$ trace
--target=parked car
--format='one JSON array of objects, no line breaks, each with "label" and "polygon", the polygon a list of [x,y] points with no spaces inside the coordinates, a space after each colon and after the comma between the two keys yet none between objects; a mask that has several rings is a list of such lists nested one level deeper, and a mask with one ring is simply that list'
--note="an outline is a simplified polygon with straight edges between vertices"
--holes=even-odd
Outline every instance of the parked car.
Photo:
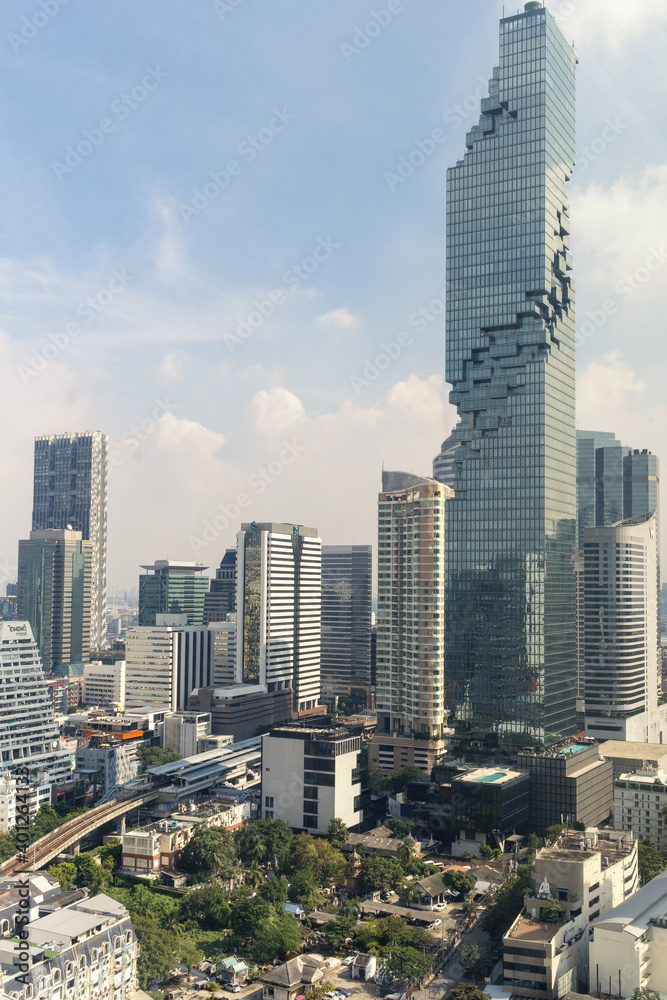
[{"label": "parked car", "polygon": [[435,904],[430,908],[434,911],[438,911],[438,912],[446,909],[447,905],[447,903],[443,902],[439,902]]},{"label": "parked car", "polygon": [[344,988],[338,986],[337,991],[343,998],[347,998],[351,995],[350,991]]},{"label": "parked car", "polygon": [[234,983],[227,983],[224,988],[230,992],[235,993],[240,992],[241,988],[238,984]]},{"label": "parked car", "polygon": [[346,966],[350,966],[353,963],[355,955],[351,955],[349,956],[348,956],[344,959],[342,964]]}]

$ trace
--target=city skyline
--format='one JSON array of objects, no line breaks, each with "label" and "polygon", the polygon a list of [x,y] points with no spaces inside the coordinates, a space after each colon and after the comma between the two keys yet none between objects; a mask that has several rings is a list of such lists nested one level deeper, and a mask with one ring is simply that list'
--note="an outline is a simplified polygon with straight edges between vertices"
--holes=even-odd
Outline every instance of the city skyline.
[{"label": "city skyline", "polygon": [[[408,4],[363,45],[370,10],[358,1],[312,15],[299,8],[260,15],[244,3],[221,20],[213,5],[184,14],[173,4],[168,18],[150,1],[138,11],[121,2],[108,25],[101,9],[81,14],[68,6],[27,41],[12,10],[1,13],[7,44],[4,70],[12,75],[11,150],[22,167],[10,172],[2,244],[5,300],[2,383],[8,408],[23,417],[5,452],[6,513],[0,535],[0,558],[6,582],[15,577],[17,540],[27,536],[33,436],[94,427],[110,435],[109,586],[135,587],[141,563],[159,556],[218,564],[243,520],[290,516],[318,527],[324,544],[373,543],[379,463],[429,476],[433,457],[455,423],[442,380],[442,263],[444,172],[486,94],[502,4],[488,2],[473,11],[447,3]],[[664,360],[658,349],[665,172],[664,110],[657,100],[664,77],[657,46],[667,15],[656,2],[629,12],[626,3],[548,3],[580,57],[577,160],[572,185],[580,335],[578,426],[611,432],[659,456],[665,451]],[[68,173],[53,169],[106,115],[115,127]],[[330,473],[355,483],[367,502],[348,508],[318,485]],[[217,195],[202,188],[235,157],[242,168]],[[258,303],[270,314],[246,337],[237,333]],[[260,151],[236,153],[240,145],[264,129]],[[242,98],[226,99],[228,76],[241,82]],[[134,44],[125,52],[120,29],[132,23]],[[288,271],[285,301],[269,301]],[[97,34],[110,52],[124,53],[118,65],[103,54]],[[194,45],[200,53],[196,67],[185,57]],[[229,518],[240,495],[250,504]]]}]

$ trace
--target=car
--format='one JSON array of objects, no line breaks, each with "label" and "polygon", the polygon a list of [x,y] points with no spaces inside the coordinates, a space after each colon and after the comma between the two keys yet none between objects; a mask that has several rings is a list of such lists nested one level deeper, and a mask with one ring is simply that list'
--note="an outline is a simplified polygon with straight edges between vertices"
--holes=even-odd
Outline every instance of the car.
[{"label": "car", "polygon": [[235,993],[240,992],[241,987],[235,983],[227,983],[224,988],[230,992]]},{"label": "car", "polygon": [[340,987],[338,989],[337,987],[337,992],[344,998],[348,998],[351,994],[349,990],[348,990],[344,988]]},{"label": "car", "polygon": [[346,957],[343,961],[343,965],[347,966],[351,965],[354,961],[354,955],[351,955]]},{"label": "car", "polygon": [[439,912],[446,909],[447,905],[447,903],[443,902],[439,902],[435,904],[430,908],[434,911],[438,911]]}]

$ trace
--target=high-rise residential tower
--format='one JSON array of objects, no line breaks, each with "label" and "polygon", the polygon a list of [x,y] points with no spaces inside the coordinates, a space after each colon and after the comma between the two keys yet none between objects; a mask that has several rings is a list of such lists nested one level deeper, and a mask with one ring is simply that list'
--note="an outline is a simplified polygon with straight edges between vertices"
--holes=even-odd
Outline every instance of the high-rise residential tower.
[{"label": "high-rise residential tower", "polygon": [[35,440],[32,530],[69,529],[80,532],[83,539],[92,543],[91,581],[91,614],[90,627],[91,647],[98,648],[105,644],[106,630],[107,492],[108,460],[108,436],[98,431],[87,431],[38,436]]},{"label": "high-rise residential tower", "polygon": [[667,742],[667,706],[658,706],[660,656],[659,647],[657,516],[654,512],[608,526],[588,527],[584,531],[581,639],[581,655],[586,734],[601,740],[621,740],[657,743]]},{"label": "high-rise residential tower", "polygon": [[450,488],[432,479],[384,470],[378,504],[378,590],[376,680],[377,729],[369,754],[386,770],[395,771],[408,764],[420,766],[429,773],[444,749],[445,714],[443,665],[444,619],[444,553],[446,522],[453,494]]},{"label": "high-rise residential tower", "polygon": [[82,539],[81,531],[52,529],[31,531],[29,540],[19,540],[18,573],[18,615],[29,622],[40,651],[43,666],[49,674],[57,667],[73,664],[82,664],[89,660],[91,643],[93,542]]},{"label": "high-rise residential tower", "polygon": [[500,60],[489,83],[489,96],[482,100],[480,121],[467,134],[465,156],[447,171],[447,266],[446,377],[461,421],[453,433],[461,443],[455,454],[454,498],[448,503],[445,565],[447,582],[445,680],[457,739],[511,747],[533,741],[550,742],[574,732],[576,680],[576,597],[572,556],[576,547],[574,286],[570,276],[568,185],[575,157],[575,52],[541,2],[530,0],[522,12],[500,21]]},{"label": "high-rise residential tower", "polygon": [[360,705],[370,704],[371,667],[372,584],[372,547],[368,545],[348,545],[344,546],[322,546],[322,634],[321,667],[322,692],[324,700],[333,705],[338,697],[351,698]]},{"label": "high-rise residential tower", "polygon": [[209,567],[197,563],[169,560],[157,560],[154,564],[141,566],[147,572],[139,576],[139,603],[138,626],[149,627],[156,625],[156,615],[186,615],[188,625],[201,625],[203,621],[205,599],[208,592],[209,578],[201,574]]}]

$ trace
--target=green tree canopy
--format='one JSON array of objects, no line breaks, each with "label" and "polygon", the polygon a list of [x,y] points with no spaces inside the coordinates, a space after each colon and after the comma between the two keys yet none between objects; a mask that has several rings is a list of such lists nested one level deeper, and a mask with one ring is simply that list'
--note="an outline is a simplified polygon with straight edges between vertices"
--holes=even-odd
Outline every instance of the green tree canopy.
[{"label": "green tree canopy", "polygon": [[473,891],[476,883],[475,877],[469,873],[464,871],[453,869],[449,869],[443,873],[443,881],[448,888],[458,893],[467,893]]},{"label": "green tree canopy", "polygon": [[181,755],[174,751],[163,747],[149,746],[139,746],[136,751],[136,756],[142,766],[142,771],[150,767],[154,767],[173,762],[181,759]]},{"label": "green tree canopy", "polygon": [[488,896],[486,908],[480,919],[480,926],[494,940],[500,940],[520,912],[523,907],[525,893],[528,887],[532,867],[527,865],[521,867],[516,875],[507,879]]},{"label": "green tree canopy", "polygon": [[374,854],[363,856],[359,875],[362,892],[367,893],[378,891],[395,890],[400,888],[404,880],[404,870],[398,858],[384,857]]},{"label": "green tree canopy", "polygon": [[291,915],[283,913],[278,914],[274,911],[266,925],[262,928],[253,945],[253,955],[257,961],[271,961],[289,951],[300,952],[303,941],[301,930],[301,925],[298,919]]},{"label": "green tree canopy", "polygon": [[68,892],[75,880],[77,873],[75,865],[70,862],[64,862],[56,865],[51,865],[47,870],[48,873],[58,879],[63,892]]},{"label": "green tree canopy", "polygon": [[227,877],[237,868],[236,848],[233,836],[225,829],[207,827],[200,825],[190,839],[181,853],[179,865],[187,871],[195,873],[205,872],[211,874],[220,874]]},{"label": "green tree canopy", "polygon": [[403,840],[413,833],[414,835],[415,825],[413,821],[406,821],[399,818],[392,818],[385,821],[385,825],[390,829],[391,829],[397,839]]},{"label": "green tree canopy", "polygon": [[[268,879],[263,882],[259,888],[258,895],[274,906],[279,911],[283,908],[284,904],[289,898],[289,881],[283,876],[282,877]],[[299,900],[291,900],[295,903]]]},{"label": "green tree canopy", "polygon": [[290,851],[290,865],[292,872],[305,869],[309,871],[320,885],[324,881],[343,875],[346,865],[344,855],[326,839],[313,837],[306,833],[302,833],[295,837],[292,843]]},{"label": "green tree canopy", "polygon": [[638,843],[638,861],[640,878],[644,886],[667,867],[667,861],[660,852],[655,849],[650,841],[645,840]]},{"label": "green tree canopy", "polygon": [[217,885],[213,883],[191,891],[180,900],[180,914],[183,920],[193,920],[206,929],[221,929],[230,927],[230,920],[231,910],[224,891]]},{"label": "green tree canopy", "polygon": [[453,987],[446,996],[446,1000],[488,1000],[488,996],[476,983],[463,981]]},{"label": "green tree canopy", "polygon": [[290,881],[288,895],[288,899],[292,902],[299,904],[304,910],[308,911],[317,905],[318,899],[318,884],[315,878],[312,874],[309,869],[303,869],[295,872],[290,876]]},{"label": "green tree canopy", "polygon": [[290,848],[293,838],[293,834],[288,824],[282,820],[260,819],[244,826],[236,833],[236,840],[238,853],[245,865],[254,860],[260,862],[272,862],[273,858],[277,858],[279,868],[284,868],[288,858]]},{"label": "green tree canopy", "polygon": [[462,945],[459,951],[460,960],[463,973],[466,978],[475,981],[482,980],[488,973],[490,964],[488,959],[486,958],[477,944],[472,943],[468,945]]},{"label": "green tree canopy", "polygon": [[349,831],[342,819],[335,817],[331,819],[328,827],[327,836],[330,844],[340,851],[343,845],[349,838]]},{"label": "green tree canopy", "polygon": [[107,879],[108,873],[99,865],[95,861],[91,853],[85,852],[74,856],[72,862],[76,870],[75,883],[80,888],[84,887],[89,889],[93,892],[98,891]]},{"label": "green tree canopy", "polygon": [[231,907],[230,926],[234,934],[240,942],[253,941],[265,934],[270,920],[275,914],[274,907],[259,896],[243,898],[235,898]]}]

